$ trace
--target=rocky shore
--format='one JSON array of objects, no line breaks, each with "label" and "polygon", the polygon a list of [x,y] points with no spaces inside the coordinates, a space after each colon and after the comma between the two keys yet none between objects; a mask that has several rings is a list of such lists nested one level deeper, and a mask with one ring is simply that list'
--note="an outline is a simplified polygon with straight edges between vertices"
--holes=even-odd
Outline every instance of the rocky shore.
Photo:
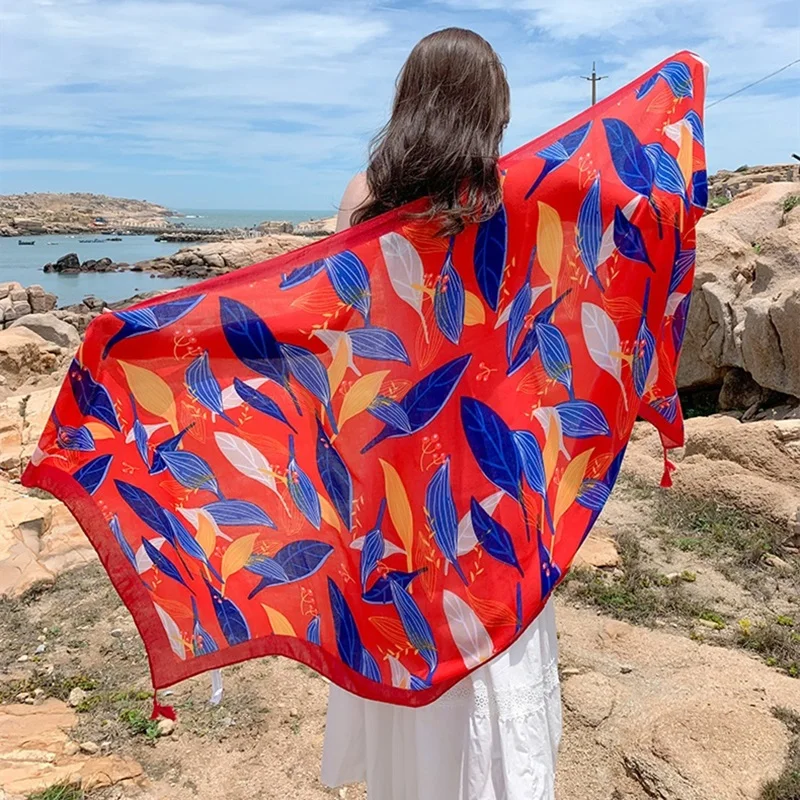
[{"label": "rocky shore", "polygon": [[28,193],[19,195],[0,195],[0,236],[21,236],[41,234],[69,234],[91,232],[105,229],[120,230],[134,229],[145,230],[168,227],[167,218],[173,214],[169,209],[149,202],[84,193],[56,194],[49,193]]}]

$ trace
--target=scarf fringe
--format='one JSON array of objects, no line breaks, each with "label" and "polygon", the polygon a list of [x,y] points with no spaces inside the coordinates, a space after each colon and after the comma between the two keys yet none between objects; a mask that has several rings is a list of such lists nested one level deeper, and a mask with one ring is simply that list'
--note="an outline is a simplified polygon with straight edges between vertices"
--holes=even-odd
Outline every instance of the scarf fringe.
[{"label": "scarf fringe", "polygon": [[664,468],[660,482],[660,486],[664,488],[671,488],[673,485],[673,481],[671,473],[676,469],[676,465],[668,459],[668,448],[663,446]]},{"label": "scarf fringe", "polygon": [[177,718],[177,714],[172,706],[161,705],[158,701],[158,696],[157,691],[154,691],[153,700],[153,707],[151,715],[151,719],[155,720],[161,717],[175,721]]}]

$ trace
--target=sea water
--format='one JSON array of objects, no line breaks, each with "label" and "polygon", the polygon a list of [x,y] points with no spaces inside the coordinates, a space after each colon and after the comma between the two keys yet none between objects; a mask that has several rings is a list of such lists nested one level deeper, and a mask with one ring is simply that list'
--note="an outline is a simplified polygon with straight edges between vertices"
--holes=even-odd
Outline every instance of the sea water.
[{"label": "sea water", "polygon": [[[122,236],[122,241],[115,242],[100,234],[85,233],[72,235],[50,235],[15,237],[0,237],[0,282],[16,281],[25,286],[36,284],[57,295],[59,307],[80,302],[86,295],[94,295],[110,302],[122,300],[141,292],[176,288],[192,282],[181,278],[162,278],[139,272],[59,274],[42,272],[42,267],[49,262],[54,262],[68,253],[76,253],[80,260],[108,258],[115,262],[133,263],[161,256],[167,256],[188,245],[180,243],[156,242],[153,235]],[[176,209],[185,216],[173,218],[174,222],[181,222],[187,227],[211,228],[251,227],[265,220],[283,220],[295,222],[332,215],[333,211],[313,211],[255,210],[245,211],[189,209]],[[25,241],[35,241],[34,245],[18,245],[19,238]],[[80,241],[80,239],[103,239],[97,243]]]}]

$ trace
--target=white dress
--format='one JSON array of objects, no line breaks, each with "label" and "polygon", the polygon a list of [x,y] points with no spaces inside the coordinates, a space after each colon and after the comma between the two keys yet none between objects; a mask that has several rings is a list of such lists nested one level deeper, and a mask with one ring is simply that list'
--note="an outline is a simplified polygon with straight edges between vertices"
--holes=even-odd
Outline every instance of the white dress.
[{"label": "white dress", "polygon": [[553,800],[556,757],[562,729],[560,689],[557,668],[557,639],[552,599],[512,647],[470,675],[431,705],[415,709],[363,700],[331,684],[322,766],[322,782],[328,786],[367,781],[368,800]]}]

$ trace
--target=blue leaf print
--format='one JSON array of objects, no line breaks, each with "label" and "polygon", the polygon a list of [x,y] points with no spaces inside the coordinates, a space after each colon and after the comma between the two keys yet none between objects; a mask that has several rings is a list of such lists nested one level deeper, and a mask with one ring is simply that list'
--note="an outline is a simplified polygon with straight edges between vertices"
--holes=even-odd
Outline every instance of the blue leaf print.
[{"label": "blue leaf print", "polygon": [[317,357],[308,349],[295,345],[281,344],[280,349],[292,376],[315,397],[322,403],[327,413],[334,432],[338,434],[331,402],[331,391],[327,371]]},{"label": "blue leaf print", "polygon": [[585,479],[582,483],[577,496],[576,501],[583,507],[596,512],[600,512],[610,496],[611,488],[601,481],[596,479]]},{"label": "blue leaf print", "polygon": [[185,378],[186,388],[196,401],[234,426],[235,422],[224,412],[221,388],[211,369],[208,352],[205,351],[186,368]]},{"label": "blue leaf print", "polygon": [[109,526],[116,541],[122,552],[133,568],[138,572],[136,562],[135,553],[126,539],[121,529],[117,516],[115,514],[109,522]]},{"label": "blue leaf print", "polygon": [[462,333],[465,316],[465,293],[462,280],[452,262],[453,239],[451,239],[450,246],[447,253],[440,276],[436,284],[434,296],[434,312],[436,323],[443,334],[452,344],[458,344]]},{"label": "blue leaf print", "polygon": [[95,381],[88,369],[81,366],[77,360],[73,359],[68,373],[72,392],[79,410],[83,416],[91,416],[103,422],[118,432],[122,432],[112,400],[107,389],[101,384]]},{"label": "blue leaf print", "polygon": [[696,111],[692,109],[685,115],[684,119],[691,127],[693,137],[701,146],[705,146],[704,137],[704,128],[702,120]]},{"label": "blue leaf print", "polygon": [[596,436],[611,436],[611,429],[600,407],[588,401],[574,399],[555,406],[562,428],[563,434],[571,438],[581,439]]},{"label": "blue leaf print", "polygon": [[681,236],[680,231],[677,226],[675,229],[675,253],[668,292],[669,295],[677,290],[685,277],[691,270],[695,263],[695,252],[694,248],[685,250],[681,249]]},{"label": "blue leaf print", "polygon": [[424,679],[412,674],[409,681],[409,688],[414,691],[422,691],[431,688],[430,680]]},{"label": "blue leaf print", "polygon": [[551,561],[551,556],[542,539],[541,531],[537,531],[538,549],[540,564],[541,592],[541,599],[544,601],[558,582],[561,576],[561,571],[559,567]]},{"label": "blue leaf print", "polygon": [[647,324],[646,318],[650,287],[650,282],[648,278],[645,290],[645,295],[643,305],[643,312],[640,325],[634,345],[632,367],[635,391],[638,397],[642,398],[646,387],[646,383],[655,350],[655,339]]},{"label": "blue leaf print", "polygon": [[347,331],[352,347],[353,353],[358,356],[373,360],[379,360],[397,361],[407,365],[411,363],[405,347],[399,337],[394,332],[380,327],[371,326]]},{"label": "blue leaf print", "polygon": [[644,239],[638,227],[627,218],[618,205],[615,209],[614,226],[614,242],[621,255],[631,260],[645,264],[655,273],[655,268],[647,253]]},{"label": "blue leaf print", "polygon": [[381,500],[375,525],[366,533],[361,553],[360,566],[360,575],[362,591],[366,591],[368,581],[383,555],[384,545],[383,533],[381,528],[387,504],[385,498]]},{"label": "blue leaf print", "polygon": [[234,387],[236,392],[243,402],[247,404],[252,408],[264,414],[282,422],[288,426],[292,431],[296,433],[296,429],[288,420],[278,404],[271,398],[249,385],[238,377],[234,377]]},{"label": "blue leaf print", "polygon": [[188,489],[197,490],[203,489],[208,490],[222,499],[219,485],[208,463],[195,454],[185,450],[178,450],[174,451],[165,451],[161,455],[170,472],[177,482]]},{"label": "blue leaf print", "polygon": [[319,615],[314,615],[307,626],[306,635],[308,642],[319,646],[321,645],[321,638],[320,631],[321,619]]},{"label": "blue leaf print", "polygon": [[137,416],[134,420],[133,428],[134,440],[138,454],[142,459],[146,467],[150,469],[150,465],[148,445],[148,437],[147,432]]},{"label": "blue leaf print", "polygon": [[252,555],[245,566],[245,570],[260,576],[261,580],[248,596],[250,600],[263,589],[272,586],[283,585],[306,579],[318,571],[335,549],[329,544],[313,540],[296,540],[286,545],[277,552],[273,558],[258,554]]},{"label": "blue leaf print", "polygon": [[683,175],[676,159],[669,153],[664,148],[660,143],[645,144],[645,152],[653,165],[655,186],[665,192],[676,195],[683,199],[687,210],[689,206],[689,201],[686,184]]},{"label": "blue leaf print", "polygon": [[668,85],[676,98],[691,98],[693,95],[693,83],[690,70],[686,64],[680,61],[671,61],[659,70],[659,75]]},{"label": "blue leaf print", "polygon": [[425,572],[428,568],[422,568],[412,572],[392,571],[377,579],[369,590],[363,593],[362,599],[369,604],[388,604],[392,602],[391,583],[396,581],[405,590],[417,576]]},{"label": "blue leaf print", "polygon": [[665,81],[676,98],[691,98],[693,94],[692,80],[690,70],[684,62],[673,61],[668,63],[645,81],[638,89],[636,95],[637,99],[641,99],[647,95],[657,83],[660,78]]},{"label": "blue leaf print", "polygon": [[85,490],[89,495],[94,494],[103,482],[108,472],[113,456],[109,454],[99,456],[90,461],[73,473],[73,477]]},{"label": "blue leaf print", "polygon": [[391,582],[391,588],[393,601],[399,617],[410,643],[418,652],[429,668],[428,680],[429,682],[438,665],[438,655],[431,628],[416,603],[406,590],[402,588],[398,582]]},{"label": "blue leaf print", "polygon": [[229,346],[238,359],[250,369],[279,385],[290,395],[298,414],[302,415],[302,411],[289,383],[289,371],[278,342],[265,322],[254,311],[243,304],[230,298],[220,297],[220,312],[223,331]]},{"label": "blue leaf print", "polygon": [[569,347],[564,336],[558,328],[552,324],[540,322],[536,324],[539,351],[543,366],[548,376],[562,385],[566,388],[571,398],[574,396],[572,381],[572,367]]},{"label": "blue leaf print", "polygon": [[525,196],[526,201],[532,195],[547,175],[568,161],[581,146],[589,132],[591,121],[567,134],[559,140],[537,152],[537,156],[545,161],[542,171]]},{"label": "blue leaf print", "polygon": [[332,553],[334,549],[332,545],[314,540],[296,540],[286,545],[277,552],[274,557],[283,569],[291,583],[311,576],[318,571]]},{"label": "blue leaf print", "polygon": [[[171,543],[180,557],[180,550],[204,564],[216,579],[222,582],[222,577],[210,562],[201,546],[171,510],[165,508],[163,512],[167,523],[172,531]],[[188,567],[181,557],[182,562],[188,571]]]},{"label": "blue leaf print", "polygon": [[353,486],[349,470],[317,418],[316,420],[317,428],[316,457],[318,470],[324,487],[337,513],[349,532],[352,526]]},{"label": "blue leaf print", "polygon": [[152,563],[153,567],[166,576],[179,583],[194,593],[190,586],[185,581],[178,569],[166,556],[147,539],[142,537],[142,545],[146,554]]},{"label": "blue leaf print", "polygon": [[218,623],[228,644],[232,647],[250,639],[250,631],[245,618],[241,611],[231,599],[222,596],[207,580],[206,585],[211,596]]},{"label": "blue leaf print", "polygon": [[690,305],[691,295],[687,294],[680,302],[673,316],[672,323],[672,332],[673,342],[676,352],[680,352],[684,339],[688,317],[688,313]]},{"label": "blue leaf print", "polygon": [[650,402],[650,406],[665,418],[669,423],[674,423],[677,417],[679,399],[676,392],[668,397],[663,397],[655,399]]},{"label": "blue leaf print", "polygon": [[693,173],[692,182],[692,196],[691,201],[693,205],[703,210],[707,209],[708,203],[708,183],[706,170],[698,170]]},{"label": "blue leaf print", "polygon": [[291,289],[303,284],[326,269],[326,259],[321,259],[294,269],[291,273],[283,275],[279,286],[280,289],[285,290]]},{"label": "blue leaf print", "polygon": [[476,537],[479,543],[489,555],[499,561],[517,569],[520,575],[524,577],[524,573],[519,563],[510,533],[483,508],[473,496],[471,500],[470,510],[472,522]]},{"label": "blue leaf print", "polygon": [[411,424],[407,414],[402,405],[390,397],[383,395],[378,395],[368,407],[368,412],[381,421],[386,425],[408,434],[412,432],[411,428]]},{"label": "blue leaf print", "polygon": [[291,582],[282,566],[273,558],[258,554],[254,554],[249,558],[247,563],[244,568],[247,571],[260,576],[261,580],[252,591],[248,594],[248,600],[252,600],[257,594],[265,588],[272,586],[284,585]]},{"label": "blue leaf print", "polygon": [[440,367],[421,380],[409,390],[400,402],[409,424],[410,431],[389,424],[371,441],[360,452],[364,454],[386,438],[398,437],[417,432],[427,426],[441,411],[447,403],[470,362],[472,355],[466,354]]},{"label": "blue leaf print", "polygon": [[547,492],[546,476],[542,452],[538,442],[534,435],[528,431],[513,431],[514,444],[517,450],[522,467],[522,471],[525,478],[532,490],[542,497],[544,506],[545,515],[551,531],[555,531],[552,515]]},{"label": "blue leaf print", "polygon": [[273,529],[277,527],[273,521],[264,510],[251,502],[240,500],[220,500],[203,506],[203,510],[209,513],[217,525],[240,526],[263,525]]},{"label": "blue leaf print", "polygon": [[506,375],[511,376],[526,364],[537,350],[539,345],[537,334],[537,326],[541,323],[548,324],[551,322],[556,310],[563,300],[570,294],[572,290],[568,289],[554,301],[544,309],[538,313],[534,319],[532,327],[526,334],[520,346],[509,367]]},{"label": "blue leaf print", "polygon": [[354,617],[342,593],[334,581],[328,576],[328,589],[338,653],[341,659],[346,665],[357,672],[361,673],[363,657],[363,647]]},{"label": "blue leaf print", "polygon": [[85,425],[79,427],[67,426],[61,425],[54,409],[52,409],[50,417],[56,429],[56,442],[58,447],[62,449],[84,452],[90,452],[96,449],[95,441],[91,432]]},{"label": "blue leaf print", "polygon": [[318,495],[310,479],[297,464],[295,450],[294,437],[289,435],[289,450],[290,456],[287,468],[287,485],[290,496],[298,509],[309,522],[319,531],[321,523],[321,508]]},{"label": "blue leaf print", "polygon": [[642,146],[632,129],[623,120],[613,119],[604,119],[603,122],[614,167],[621,181],[631,190],[646,197],[651,195],[653,183],[653,167]]},{"label": "blue leaf print", "polygon": [[516,588],[516,627],[515,632],[518,633],[522,629],[523,619],[522,585],[518,581]]},{"label": "blue leaf print", "polygon": [[505,268],[508,236],[506,213],[502,203],[493,216],[479,224],[474,247],[473,261],[477,284],[485,300],[494,312],[498,310],[502,281]]},{"label": "blue leaf print", "polygon": [[193,425],[193,423],[180,431],[175,435],[166,440],[155,447],[152,464],[149,471],[150,475],[158,474],[166,470],[167,466],[163,459],[163,453],[177,450],[181,443],[183,438]]},{"label": "blue leaf print", "polygon": [[368,650],[364,647],[362,651],[362,674],[370,680],[380,683],[381,681],[381,676],[379,667],[374,657],[370,654]]},{"label": "blue leaf print", "polygon": [[112,315],[123,322],[122,328],[109,339],[104,348],[101,358],[106,358],[115,344],[125,339],[160,330],[177,321],[194,309],[203,299],[205,295],[197,295],[166,302],[140,309],[130,309],[116,312]]},{"label": "blue leaf print", "polygon": [[115,479],[114,483],[121,497],[131,509],[144,523],[161,536],[172,543],[174,534],[164,514],[164,510],[156,500],[145,491],[131,484]]},{"label": "blue leaf print", "polygon": [[458,561],[457,549],[458,527],[458,519],[450,481],[450,461],[449,456],[433,475],[426,489],[425,508],[428,523],[433,533],[434,541],[446,559],[453,567],[465,585],[469,583]]},{"label": "blue leaf print", "polygon": [[345,251],[326,259],[327,272],[332,285],[337,295],[347,306],[355,308],[362,316],[367,325],[370,321],[370,314],[371,296],[368,273],[363,263],[357,255],[350,251]]},{"label": "blue leaf print", "polygon": [[532,250],[524,283],[513,298],[510,308],[506,332],[506,351],[507,363],[511,366],[515,347],[524,326],[526,317],[532,307],[533,301],[530,281],[536,252],[536,246]]},{"label": "blue leaf print", "polygon": [[487,479],[514,499],[521,502],[521,482],[522,468],[511,431],[501,417],[487,405],[476,399],[468,397],[461,397],[461,410],[462,422],[468,443],[481,470]]},{"label": "blue leaf print", "polygon": [[603,235],[600,195],[600,177],[599,174],[586,194],[580,208],[577,222],[576,235],[576,240],[585,268],[601,292],[604,292],[604,287],[597,274],[598,259]]},{"label": "blue leaf print", "polygon": [[201,625],[195,597],[191,597],[193,620],[192,648],[194,656],[200,656],[209,654],[218,651],[218,646],[213,638]]}]

